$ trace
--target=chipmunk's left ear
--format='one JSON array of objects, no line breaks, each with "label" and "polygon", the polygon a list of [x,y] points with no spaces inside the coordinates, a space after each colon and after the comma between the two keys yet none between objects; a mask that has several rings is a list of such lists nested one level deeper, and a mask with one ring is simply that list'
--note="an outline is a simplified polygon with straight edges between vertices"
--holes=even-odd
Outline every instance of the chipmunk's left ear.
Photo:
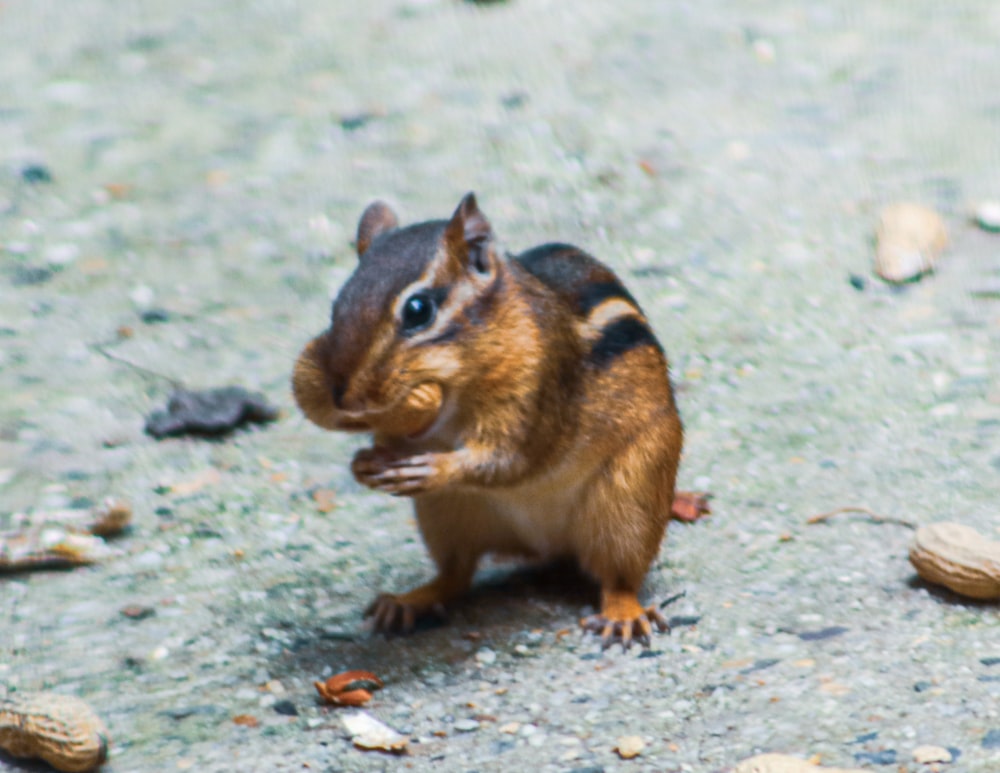
[{"label": "chipmunk's left ear", "polygon": [[395,213],[389,205],[382,201],[375,201],[366,208],[359,222],[356,239],[356,248],[359,259],[366,252],[375,238],[383,233],[395,229],[398,225],[398,219]]},{"label": "chipmunk's left ear", "polygon": [[470,267],[480,272],[489,271],[490,245],[493,235],[492,229],[488,220],[479,209],[474,192],[468,192],[459,204],[445,231],[445,238],[449,253],[465,267]]}]

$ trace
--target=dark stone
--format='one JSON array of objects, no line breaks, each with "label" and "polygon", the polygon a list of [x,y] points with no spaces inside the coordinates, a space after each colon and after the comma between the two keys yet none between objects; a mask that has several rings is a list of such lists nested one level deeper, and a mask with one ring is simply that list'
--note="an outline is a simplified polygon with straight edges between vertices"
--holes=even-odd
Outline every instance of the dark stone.
[{"label": "dark stone", "polygon": [[668,624],[671,629],[676,628],[696,625],[700,621],[701,617],[700,615],[678,615],[672,616],[668,619]]},{"label": "dark stone", "polygon": [[33,286],[43,284],[48,281],[54,276],[54,272],[50,268],[39,266],[35,266],[15,265],[10,273],[11,277],[11,283],[15,286]]},{"label": "dark stone", "polygon": [[160,711],[159,714],[173,719],[178,721],[192,716],[211,716],[223,713],[223,709],[215,705],[207,704],[203,705],[186,706]]},{"label": "dark stone", "polygon": [[1000,665],[1000,657],[994,656],[986,657],[980,659],[980,663],[985,666],[989,667],[991,666]]},{"label": "dark stone", "polygon": [[929,689],[933,686],[931,682],[927,681],[919,681],[913,685],[914,691],[920,693],[925,691]]},{"label": "dark stone", "polygon": [[490,748],[493,754],[501,754],[510,750],[516,747],[516,742],[511,740],[501,740],[493,743]]},{"label": "dark stone", "polygon": [[605,767],[598,765],[584,767],[574,768],[568,771],[568,773],[605,773]]},{"label": "dark stone", "polygon": [[778,659],[760,659],[750,666],[740,671],[739,673],[745,675],[770,668],[781,661]]},{"label": "dark stone", "polygon": [[299,713],[294,703],[290,700],[285,699],[276,702],[273,706],[274,711],[279,714],[285,716],[298,716]]},{"label": "dark stone", "polygon": [[53,179],[51,172],[47,167],[41,164],[31,164],[21,169],[21,179],[30,184],[34,184],[51,183]]},{"label": "dark stone", "polygon": [[140,315],[141,320],[146,324],[154,324],[168,322],[171,318],[170,312],[161,308],[152,308],[143,311]]},{"label": "dark stone", "polygon": [[832,638],[841,635],[849,630],[847,627],[839,626],[833,626],[813,631],[805,631],[798,634],[799,638],[804,641],[817,641]]},{"label": "dark stone", "polygon": [[518,109],[524,106],[529,100],[529,95],[523,91],[514,91],[501,97],[500,101],[503,107],[510,109]]},{"label": "dark stone", "polygon": [[374,114],[366,112],[343,116],[340,119],[340,126],[346,131],[353,131],[362,128],[375,118]]},{"label": "dark stone", "polygon": [[644,648],[642,652],[638,656],[639,659],[644,659],[655,658],[660,657],[663,653],[663,651]]},{"label": "dark stone", "polygon": [[865,763],[877,765],[892,765],[896,763],[897,759],[897,752],[893,749],[888,749],[875,752],[858,752],[853,755],[856,762],[864,764]]},{"label": "dark stone", "polygon": [[986,733],[982,741],[982,747],[986,749],[1000,749],[1000,729],[992,729]]},{"label": "dark stone", "polygon": [[874,731],[867,733],[858,735],[851,743],[854,744],[866,743],[877,739],[878,735],[878,731]]},{"label": "dark stone", "polygon": [[863,291],[866,287],[866,279],[859,275],[853,273],[849,275],[849,282],[853,288],[859,291]]},{"label": "dark stone", "polygon": [[129,605],[119,610],[121,615],[131,620],[138,621],[146,619],[155,616],[156,612],[153,607],[137,605]]},{"label": "dark stone", "polygon": [[179,389],[172,394],[165,411],[154,411],[147,419],[144,431],[158,439],[175,436],[188,435],[220,437],[247,423],[264,423],[276,420],[279,414],[278,409],[269,404],[262,394],[249,392],[241,387],[225,387],[201,391]]}]

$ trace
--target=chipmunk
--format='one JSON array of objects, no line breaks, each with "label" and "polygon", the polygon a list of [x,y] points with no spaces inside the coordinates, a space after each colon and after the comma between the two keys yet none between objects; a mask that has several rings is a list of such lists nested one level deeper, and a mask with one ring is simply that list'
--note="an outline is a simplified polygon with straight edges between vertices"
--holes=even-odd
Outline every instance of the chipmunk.
[{"label": "chipmunk", "polygon": [[375,444],[356,453],[350,468],[357,481],[375,490],[413,498],[418,525],[438,573],[433,580],[405,593],[379,595],[366,611],[376,632],[411,631],[419,616],[442,613],[445,604],[469,589],[479,558],[488,553],[573,558],[601,584],[600,612],[580,621],[583,628],[601,635],[603,647],[637,641],[648,647],[653,626],[666,631],[667,622],[655,606],[643,608],[636,596],[672,516],[691,521],[708,511],[701,494],[674,494],[683,436],[664,353],[637,302],[611,270],[581,250],[566,244],[545,244],[513,257],[499,252],[490,223],[469,192],[450,218],[401,227],[390,206],[376,201],[363,212],[357,231],[358,266],[334,300],[331,327],[308,343],[295,362],[293,395],[307,418],[325,429],[372,432]]}]

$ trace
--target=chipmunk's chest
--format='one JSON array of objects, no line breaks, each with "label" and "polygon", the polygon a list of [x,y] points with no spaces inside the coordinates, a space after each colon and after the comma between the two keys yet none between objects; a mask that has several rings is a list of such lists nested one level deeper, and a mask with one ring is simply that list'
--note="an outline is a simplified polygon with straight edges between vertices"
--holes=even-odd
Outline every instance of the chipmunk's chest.
[{"label": "chipmunk's chest", "polygon": [[515,486],[498,489],[482,494],[489,501],[491,514],[503,524],[528,551],[542,557],[556,557],[574,553],[576,529],[593,472],[568,461],[555,469]]}]

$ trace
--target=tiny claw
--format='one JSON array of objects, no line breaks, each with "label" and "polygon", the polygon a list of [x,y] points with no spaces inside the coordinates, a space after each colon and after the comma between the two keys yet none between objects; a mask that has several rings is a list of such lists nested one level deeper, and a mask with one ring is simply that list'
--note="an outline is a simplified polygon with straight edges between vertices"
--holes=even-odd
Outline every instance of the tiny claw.
[{"label": "tiny claw", "polygon": [[619,640],[622,644],[623,650],[627,651],[630,649],[633,639],[633,626],[631,622],[627,621],[620,624]]},{"label": "tiny claw", "polygon": [[668,621],[659,610],[652,606],[646,610],[646,616],[650,618],[660,632],[669,632],[671,629]]},{"label": "tiny claw", "polygon": [[614,643],[614,625],[609,622],[604,627],[601,636],[601,650],[606,650]]},{"label": "tiny claw", "polygon": [[411,605],[402,605],[402,618],[401,631],[404,633],[412,632],[415,626],[416,616],[415,611]]}]

